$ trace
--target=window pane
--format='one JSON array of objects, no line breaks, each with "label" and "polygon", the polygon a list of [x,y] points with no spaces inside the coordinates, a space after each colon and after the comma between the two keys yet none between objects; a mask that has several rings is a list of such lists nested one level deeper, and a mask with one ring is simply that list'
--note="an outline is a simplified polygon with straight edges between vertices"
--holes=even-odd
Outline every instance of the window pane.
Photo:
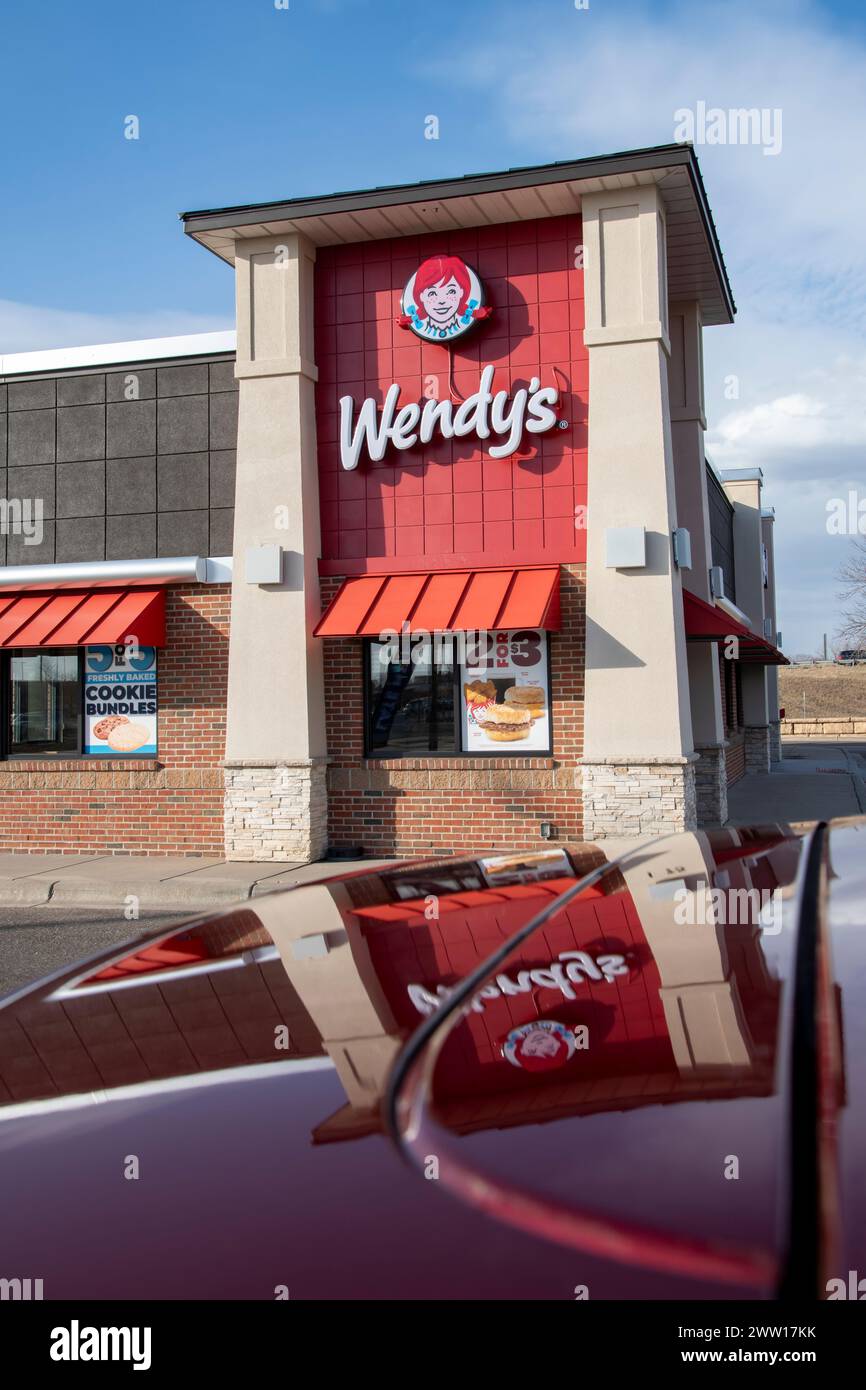
[{"label": "window pane", "polygon": [[81,700],[77,652],[61,652],[57,651],[10,657],[9,753],[73,753],[78,751]]},{"label": "window pane", "polygon": [[453,752],[456,746],[453,695],[453,668],[450,658],[438,660],[434,668],[429,643],[417,642],[412,644],[411,655],[414,659],[404,662],[390,660],[390,644],[371,642],[369,650],[370,753],[385,751],[409,756],[429,752]]}]

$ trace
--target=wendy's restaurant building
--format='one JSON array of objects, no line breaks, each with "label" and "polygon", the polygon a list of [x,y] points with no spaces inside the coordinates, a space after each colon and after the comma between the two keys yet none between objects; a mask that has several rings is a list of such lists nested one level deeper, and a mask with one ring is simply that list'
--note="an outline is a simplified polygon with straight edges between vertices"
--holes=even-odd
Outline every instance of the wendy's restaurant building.
[{"label": "wendy's restaurant building", "polygon": [[[185,214],[185,231],[236,270],[237,336],[7,358],[0,379],[7,434],[7,551],[0,602],[4,712],[3,813],[9,849],[27,822],[36,849],[213,854],[248,860],[299,860],[332,853],[402,854],[497,849],[724,824],[727,783],[779,757],[772,525],[757,472],[717,473],[704,457],[702,327],[732,322],[734,306],[697,162],[690,146],[669,147],[441,182]],[[43,497],[39,542],[23,526]]]}]

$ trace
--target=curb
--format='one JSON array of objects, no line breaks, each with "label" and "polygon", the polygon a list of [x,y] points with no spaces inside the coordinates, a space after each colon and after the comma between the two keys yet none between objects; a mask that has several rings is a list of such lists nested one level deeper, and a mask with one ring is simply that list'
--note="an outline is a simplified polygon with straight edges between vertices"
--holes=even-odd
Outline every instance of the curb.
[{"label": "curb", "polygon": [[23,878],[0,887],[0,907],[54,906],[114,908],[121,912],[127,905],[129,897],[136,897],[140,907],[152,910],[185,911],[190,915],[250,901],[277,889],[258,888],[258,884],[228,884],[194,891],[191,887],[177,885],[173,888],[163,883],[128,881],[120,891],[116,884],[84,879],[78,881]]}]

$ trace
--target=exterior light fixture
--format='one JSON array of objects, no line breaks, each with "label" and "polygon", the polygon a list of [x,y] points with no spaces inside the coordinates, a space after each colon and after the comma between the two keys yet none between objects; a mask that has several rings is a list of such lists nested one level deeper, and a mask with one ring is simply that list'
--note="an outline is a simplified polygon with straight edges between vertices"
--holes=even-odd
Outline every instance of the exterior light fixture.
[{"label": "exterior light fixture", "polygon": [[632,527],[608,528],[605,531],[605,567],[610,568],[622,569],[633,568],[644,568],[646,564],[646,536],[645,527]]},{"label": "exterior light fixture", "polygon": [[246,548],[244,570],[246,583],[256,585],[281,584],[283,576],[283,550],[277,543]]},{"label": "exterior light fixture", "polygon": [[674,566],[682,570],[690,570],[692,565],[691,539],[689,529],[682,527],[678,527],[672,533]]},{"label": "exterior light fixture", "polygon": [[721,566],[712,566],[709,571],[710,588],[711,596],[715,599],[720,599],[725,597],[725,591],[724,572]]}]

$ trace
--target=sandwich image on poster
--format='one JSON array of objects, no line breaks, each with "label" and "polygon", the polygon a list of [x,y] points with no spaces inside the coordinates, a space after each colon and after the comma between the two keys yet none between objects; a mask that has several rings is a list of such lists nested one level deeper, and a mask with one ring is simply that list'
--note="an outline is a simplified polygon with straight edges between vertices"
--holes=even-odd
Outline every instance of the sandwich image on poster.
[{"label": "sandwich image on poster", "polygon": [[85,649],[84,713],[85,717],[84,750],[87,755],[109,757],[155,757],[157,753],[157,692],[156,647],[129,648],[120,646],[90,646]]},{"label": "sandwich image on poster", "polygon": [[545,631],[523,630],[485,634],[476,651],[468,653],[468,662],[461,667],[460,694],[462,705],[463,745],[466,752],[548,752],[551,744],[547,648]]},{"label": "sandwich image on poster", "polygon": [[574,876],[575,870],[567,852],[563,850],[523,851],[518,853],[481,858],[477,861],[484,875],[487,886],[494,888],[518,884],[540,882],[548,879]]}]

